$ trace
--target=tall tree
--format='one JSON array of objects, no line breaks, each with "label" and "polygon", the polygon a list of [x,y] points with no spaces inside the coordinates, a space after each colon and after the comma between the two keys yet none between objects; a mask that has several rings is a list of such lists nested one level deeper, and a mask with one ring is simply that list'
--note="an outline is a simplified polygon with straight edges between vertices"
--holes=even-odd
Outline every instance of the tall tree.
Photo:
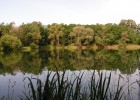
[{"label": "tall tree", "polygon": [[69,45],[74,42],[73,41],[73,40],[70,36],[70,34],[75,26],[77,25],[75,24],[67,24],[69,25],[65,24],[64,26],[65,28],[64,33],[65,31],[64,37],[63,35],[62,41],[65,41],[63,42],[64,44],[65,45]]},{"label": "tall tree", "polygon": [[84,36],[85,27],[83,26],[76,26],[75,28],[74,26],[72,33],[71,31],[70,36],[75,38],[76,42],[77,45],[81,46],[82,45],[81,41],[82,43],[81,39],[82,40]]},{"label": "tall tree", "polygon": [[19,27],[19,31],[21,35],[20,34],[20,38],[23,44],[26,45],[31,45],[29,44],[34,43],[39,44],[39,40],[40,41],[42,37],[41,34],[42,24],[39,22],[34,22],[25,24],[24,23]]},{"label": "tall tree", "polygon": [[51,44],[56,44],[58,47],[60,43],[60,38],[64,36],[64,29],[65,29],[63,24],[59,24],[53,23],[53,24],[48,26],[48,30],[49,36],[47,37],[51,40]]},{"label": "tall tree", "polygon": [[131,19],[126,20],[122,19],[119,24],[120,25],[124,25],[131,28],[135,29],[136,27],[137,26],[135,21]]},{"label": "tall tree", "polygon": [[14,22],[12,22],[7,24],[3,23],[0,23],[0,37],[3,35],[7,34],[11,34],[11,30],[13,27],[14,26]]},{"label": "tall tree", "polygon": [[90,45],[91,42],[93,42],[94,30],[90,28],[85,28],[85,33],[84,44],[86,45]]},{"label": "tall tree", "polygon": [[75,38],[76,42],[77,45],[81,46],[83,44],[87,44],[85,45],[90,44],[90,42],[92,42],[94,34],[94,33],[93,29],[89,28],[85,28],[84,26],[76,26],[72,29],[74,30],[70,33],[71,38]]}]

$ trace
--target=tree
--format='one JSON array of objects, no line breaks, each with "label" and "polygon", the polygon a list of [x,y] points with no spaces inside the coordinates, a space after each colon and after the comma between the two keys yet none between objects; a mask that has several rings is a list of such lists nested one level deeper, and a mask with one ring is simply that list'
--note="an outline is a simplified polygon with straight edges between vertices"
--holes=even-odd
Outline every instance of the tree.
[{"label": "tree", "polygon": [[74,30],[70,33],[71,38],[73,38],[74,37],[76,41],[76,44],[80,46],[83,44],[81,43],[84,36],[85,27],[83,26],[76,26],[72,29]]},{"label": "tree", "polygon": [[121,35],[121,39],[120,39],[122,43],[126,44],[127,42],[128,41],[129,41],[128,37],[128,33],[126,32],[122,32]]},{"label": "tree", "polygon": [[48,34],[48,30],[46,25],[42,25],[40,29],[41,40],[40,38],[39,43],[39,45],[46,46],[48,44],[49,44]]},{"label": "tree", "polygon": [[66,45],[71,45],[69,44],[73,43],[73,40],[70,36],[70,34],[75,26],[77,25],[75,24],[67,24],[69,25],[65,24],[64,26],[65,28],[64,33],[65,33],[62,39],[62,40],[65,46]]},{"label": "tree", "polygon": [[121,35],[121,37],[119,41],[119,47],[123,49],[126,48],[126,45],[128,42],[129,41],[128,34],[127,32],[122,32]]},{"label": "tree", "polygon": [[16,37],[11,35],[5,34],[7,35],[2,36],[0,39],[0,41],[4,49],[4,50],[8,50],[11,49],[9,50],[19,49],[22,45],[21,41],[19,41],[21,40]]},{"label": "tree", "polygon": [[104,25],[100,25],[100,32],[99,30],[97,34],[96,32],[95,38],[95,42],[97,46],[98,45],[100,48],[104,48],[108,43],[109,39],[108,37],[109,37],[108,31],[108,27]]},{"label": "tree", "polygon": [[131,19],[126,20],[122,19],[119,24],[120,25],[124,25],[131,28],[136,29],[136,25],[137,26],[135,21]]},{"label": "tree", "polygon": [[75,39],[76,40],[76,44],[80,46],[83,44],[87,44],[85,45],[89,44],[90,44],[90,43],[93,39],[94,32],[93,29],[89,28],[85,28],[84,26],[76,26],[72,29],[74,30],[70,33],[70,37]]},{"label": "tree", "polygon": [[30,42],[31,40],[33,44],[34,43],[39,44],[39,40],[43,37],[39,34],[41,33],[32,32],[34,33],[28,33],[27,35],[30,40]]},{"label": "tree", "polygon": [[133,34],[128,34],[129,44],[140,44],[140,37],[139,33],[131,33]]},{"label": "tree", "polygon": [[12,22],[7,24],[3,23],[0,23],[0,37],[3,35],[8,34],[12,33],[11,32],[12,27],[13,28],[14,23]]},{"label": "tree", "polygon": [[58,47],[60,43],[60,37],[61,39],[64,35],[64,29],[65,29],[63,25],[64,24],[59,24],[53,23],[53,24],[48,26],[48,30],[49,34],[48,38],[50,39],[51,43],[52,44],[56,44]]},{"label": "tree", "polygon": [[85,45],[89,45],[93,40],[94,32],[94,30],[90,28],[85,28],[85,36],[84,43]]},{"label": "tree", "polygon": [[33,43],[39,44],[39,42],[42,38],[41,33],[42,35],[41,31],[42,33],[43,28],[42,24],[39,22],[34,22],[25,24],[24,23],[19,27],[19,31],[21,35],[18,35],[21,37],[19,37],[24,45],[31,45],[29,44]]}]

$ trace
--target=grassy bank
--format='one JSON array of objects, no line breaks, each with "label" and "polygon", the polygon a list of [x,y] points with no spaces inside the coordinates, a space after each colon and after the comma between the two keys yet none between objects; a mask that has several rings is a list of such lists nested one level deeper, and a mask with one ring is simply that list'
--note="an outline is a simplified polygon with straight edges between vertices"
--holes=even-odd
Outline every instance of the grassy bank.
[{"label": "grassy bank", "polygon": [[[128,50],[139,50],[140,49],[140,45],[130,44],[128,44],[128,46],[127,44],[125,48]],[[111,45],[113,46],[108,46],[106,47],[107,49],[118,50],[120,49],[120,46],[118,45]]]},{"label": "grassy bank", "polygon": [[[66,49],[70,51],[81,50],[79,49],[83,50],[88,49],[92,50],[103,49],[115,50],[119,50],[123,48],[120,47],[120,45],[110,45],[106,46],[103,48],[98,47],[97,45],[85,46],[81,46],[81,47],[73,45],[63,46],[53,46],[50,45],[46,47],[50,50],[61,49]],[[128,44],[124,46],[123,49],[129,50],[139,50],[140,49],[140,45],[130,44]]]}]

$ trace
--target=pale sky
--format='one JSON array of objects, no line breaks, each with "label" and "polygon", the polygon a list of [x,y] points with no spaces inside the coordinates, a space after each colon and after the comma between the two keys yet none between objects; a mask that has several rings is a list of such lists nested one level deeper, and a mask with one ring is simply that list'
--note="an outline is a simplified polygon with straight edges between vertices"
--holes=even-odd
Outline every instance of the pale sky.
[{"label": "pale sky", "polygon": [[68,24],[72,23],[79,24],[94,24],[99,23],[103,24],[108,23],[119,23],[121,19],[132,19],[136,21],[138,23],[140,23],[140,0],[0,0],[0,23],[2,22],[6,23],[15,22],[17,26],[18,25],[22,24],[24,21],[24,23],[28,23],[34,21],[38,21],[42,22],[45,25],[53,23],[63,23]]}]

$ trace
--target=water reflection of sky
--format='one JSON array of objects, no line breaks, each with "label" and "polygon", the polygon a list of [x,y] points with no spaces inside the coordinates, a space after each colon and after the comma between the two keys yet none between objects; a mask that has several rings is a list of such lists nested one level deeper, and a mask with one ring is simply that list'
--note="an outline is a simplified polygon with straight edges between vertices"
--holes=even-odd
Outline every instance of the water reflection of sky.
[{"label": "water reflection of sky", "polygon": [[[45,82],[45,78],[48,72],[46,69],[46,71],[44,70],[41,74],[37,75],[31,74],[24,74],[18,71],[15,75],[6,74],[4,75],[0,75],[0,97],[2,98],[4,96],[8,99],[12,97],[13,99],[14,100],[19,99],[20,96],[23,96],[23,92],[29,93],[27,86],[27,85],[29,81],[26,79],[24,80],[25,77],[33,78],[37,78],[41,79],[43,83]],[[140,86],[139,88],[140,83],[136,82],[136,81],[140,81],[140,71],[137,69],[135,72],[135,73],[129,75],[125,74],[121,74],[119,70],[113,71],[112,70],[112,75],[110,88],[112,92],[114,92],[116,87],[119,76],[121,77],[120,84],[120,85],[124,85],[125,84],[124,88],[123,86],[123,91],[125,91],[124,95],[122,96],[127,100],[140,100],[138,97],[138,96],[140,93]],[[88,84],[93,71],[94,70],[90,70],[72,71],[68,70],[66,74],[70,80],[71,77],[74,77],[82,74],[84,71],[83,80],[83,84],[86,85]],[[102,72],[103,72],[104,75],[109,76],[110,71],[103,70],[99,71],[96,70],[95,73],[96,77],[98,78],[99,73]],[[54,72],[51,73],[54,74]],[[35,82],[34,85],[36,84]],[[80,72],[81,74],[79,74]]]}]

